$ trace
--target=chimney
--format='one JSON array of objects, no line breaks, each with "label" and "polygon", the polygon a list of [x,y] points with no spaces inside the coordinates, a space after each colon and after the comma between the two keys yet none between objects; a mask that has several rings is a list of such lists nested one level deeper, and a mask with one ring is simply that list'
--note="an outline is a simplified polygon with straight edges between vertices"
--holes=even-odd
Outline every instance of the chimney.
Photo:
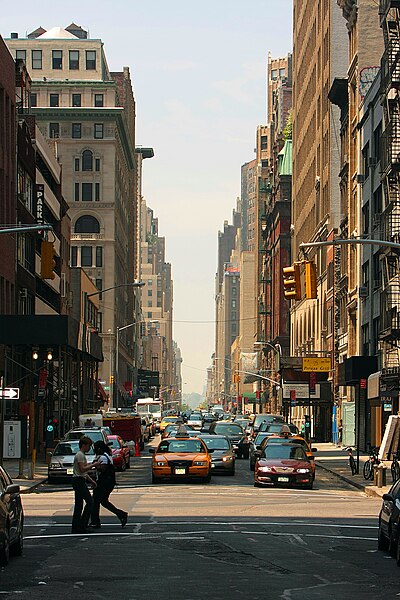
[{"label": "chimney", "polygon": [[16,32],[11,32],[11,39],[18,39],[18,33]]}]

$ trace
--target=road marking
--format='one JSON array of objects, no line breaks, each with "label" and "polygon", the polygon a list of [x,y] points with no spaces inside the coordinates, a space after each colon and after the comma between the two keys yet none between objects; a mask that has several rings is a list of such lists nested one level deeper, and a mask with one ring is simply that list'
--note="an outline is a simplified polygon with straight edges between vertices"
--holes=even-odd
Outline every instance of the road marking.
[{"label": "road marking", "polygon": [[[126,527],[132,526],[135,527],[143,527],[147,526],[151,527],[155,525],[176,526],[190,525],[215,526],[274,526],[291,527],[295,526],[312,527],[354,529],[366,529],[377,530],[379,525],[353,525],[334,523],[310,523],[306,521],[300,521],[292,520],[286,523],[281,522],[249,521],[227,521],[229,522],[213,521],[208,522],[202,521],[152,521],[151,523],[145,522],[136,522],[130,520]],[[69,527],[71,523],[32,523],[26,522],[25,527]],[[116,523],[104,523],[101,527],[115,527]]]}]

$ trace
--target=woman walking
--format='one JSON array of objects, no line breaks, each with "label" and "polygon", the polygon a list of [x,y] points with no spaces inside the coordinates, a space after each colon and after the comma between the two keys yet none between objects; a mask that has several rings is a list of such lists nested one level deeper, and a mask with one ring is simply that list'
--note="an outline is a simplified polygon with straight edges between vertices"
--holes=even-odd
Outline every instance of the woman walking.
[{"label": "woman walking", "polygon": [[97,485],[93,492],[93,504],[91,518],[91,526],[94,528],[101,528],[99,513],[100,509],[100,505],[117,516],[123,528],[127,524],[128,513],[117,508],[110,502],[109,497],[114,488],[116,483],[115,474],[115,469],[113,463],[112,453],[110,449],[104,442],[99,440],[94,445],[94,450],[97,456],[96,460],[97,464],[98,476]]}]

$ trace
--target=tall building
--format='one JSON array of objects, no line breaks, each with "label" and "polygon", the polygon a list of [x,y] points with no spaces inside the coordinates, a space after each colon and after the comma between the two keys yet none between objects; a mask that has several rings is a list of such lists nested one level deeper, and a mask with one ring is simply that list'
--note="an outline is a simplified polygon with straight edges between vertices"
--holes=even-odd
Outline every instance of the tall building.
[{"label": "tall building", "polygon": [[[293,161],[292,186],[292,261],[299,257],[299,244],[303,242],[323,241],[329,239],[339,229],[341,218],[341,197],[337,179],[340,168],[340,148],[339,144],[340,118],[338,107],[330,105],[328,95],[332,80],[346,75],[348,60],[348,44],[346,27],[336,0],[330,0],[323,5],[309,0],[301,1],[295,0],[293,16],[293,118],[292,143]],[[318,300],[301,299],[291,305],[291,356],[313,355],[331,357],[333,347],[332,334],[327,322],[332,321],[332,280],[328,272],[334,267],[329,253],[324,248],[308,252],[307,257],[317,264],[317,276]],[[306,412],[311,412],[313,419],[313,434],[317,434],[318,439],[330,439],[332,416],[332,392],[329,388],[327,397],[314,402],[311,398],[305,405],[296,406],[293,412],[295,417],[302,421]],[[332,379],[332,371],[328,376]]]},{"label": "tall building", "polygon": [[[125,403],[134,378],[133,327],[125,327],[134,321],[134,295],[141,293],[126,285],[135,279],[135,221],[137,199],[135,153],[135,103],[129,69],[113,73],[109,71],[102,40],[88,38],[87,32],[74,23],[65,29],[58,27],[45,31],[40,28],[23,39],[14,33],[7,43],[14,57],[24,60],[32,79],[31,106],[41,132],[53,147],[63,171],[63,195],[68,204],[72,225],[71,265],[83,267],[99,290],[110,290],[99,296],[98,327],[104,339],[105,353],[112,363],[112,368],[105,362],[100,368],[100,377],[106,382],[113,372],[114,388],[110,390],[115,404]],[[123,329],[119,341],[117,348],[117,329]]]}]

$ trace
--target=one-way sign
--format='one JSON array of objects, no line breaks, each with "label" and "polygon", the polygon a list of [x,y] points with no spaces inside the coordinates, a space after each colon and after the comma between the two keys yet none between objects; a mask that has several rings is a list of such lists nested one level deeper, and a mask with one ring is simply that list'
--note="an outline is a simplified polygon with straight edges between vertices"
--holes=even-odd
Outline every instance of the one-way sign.
[{"label": "one-way sign", "polygon": [[0,388],[0,398],[15,399],[19,399],[19,395],[20,389],[18,388]]}]

